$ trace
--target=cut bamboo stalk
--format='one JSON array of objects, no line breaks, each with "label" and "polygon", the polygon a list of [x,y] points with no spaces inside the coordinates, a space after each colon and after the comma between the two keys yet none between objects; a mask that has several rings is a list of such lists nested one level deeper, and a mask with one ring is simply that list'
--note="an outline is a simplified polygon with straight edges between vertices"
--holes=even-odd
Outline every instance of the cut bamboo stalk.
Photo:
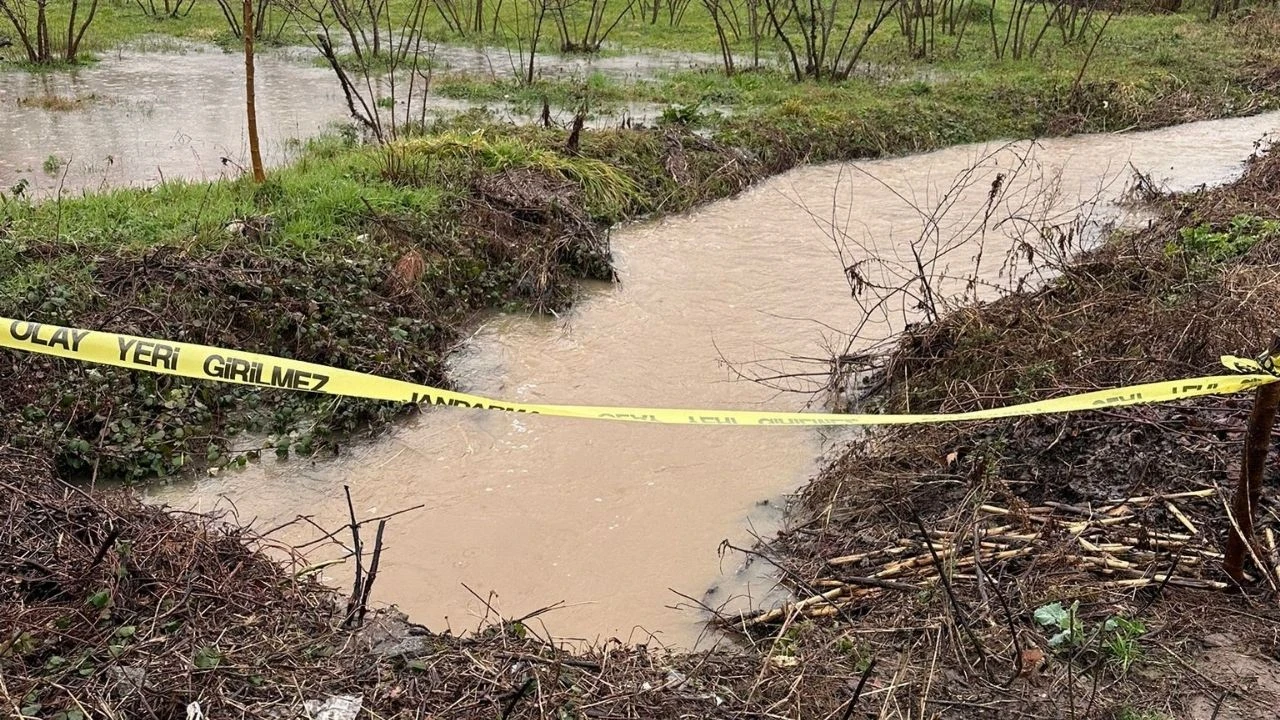
[{"label": "cut bamboo stalk", "polygon": [[[1149,585],[1166,583],[1166,574],[1156,574],[1152,576],[1104,582],[1102,587],[1111,588],[1131,588],[1144,587]],[[1167,580],[1167,584],[1196,589],[1210,589],[1219,590],[1226,589],[1230,585],[1222,582],[1180,577],[1175,576]]]},{"label": "cut bamboo stalk", "polygon": [[769,610],[747,621],[747,625],[755,625],[771,623],[781,619],[790,613],[803,611],[806,607],[820,602],[825,603],[838,597],[847,591],[849,587],[841,585],[841,587],[785,605]]},{"label": "cut bamboo stalk", "polygon": [[1189,518],[1171,501],[1165,501],[1166,506],[1174,516],[1193,536],[1198,534],[1198,530]]},{"label": "cut bamboo stalk", "polygon": [[1149,504],[1156,501],[1170,500],[1188,498],[1197,498],[1212,497],[1216,492],[1212,489],[1204,489],[1202,490],[1144,496],[1107,501],[1104,505],[1113,506],[1128,503]]}]

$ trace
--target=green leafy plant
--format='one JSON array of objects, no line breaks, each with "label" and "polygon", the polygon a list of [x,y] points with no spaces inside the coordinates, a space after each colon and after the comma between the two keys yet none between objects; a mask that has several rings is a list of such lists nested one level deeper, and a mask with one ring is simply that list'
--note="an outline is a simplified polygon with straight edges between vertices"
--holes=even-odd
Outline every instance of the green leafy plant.
[{"label": "green leafy plant", "polygon": [[1048,603],[1034,611],[1034,619],[1040,626],[1056,631],[1049,638],[1049,647],[1060,650],[1065,649],[1100,648],[1122,673],[1127,673],[1131,666],[1142,654],[1137,642],[1146,631],[1145,625],[1139,620],[1118,615],[1110,616],[1090,632],[1079,614],[1079,602],[1075,601],[1068,607],[1064,607],[1061,602]]},{"label": "green leafy plant", "polygon": [[49,154],[42,163],[42,168],[45,173],[51,175],[57,174],[64,164],[62,159],[55,155]]},{"label": "green leafy plant", "polygon": [[1106,636],[1105,647],[1112,661],[1119,666],[1121,673],[1126,673],[1141,654],[1137,641],[1146,631],[1144,624],[1139,620],[1126,618],[1119,616],[1113,616],[1104,622],[1102,630]]},{"label": "green leafy plant", "polygon": [[1263,219],[1252,215],[1237,215],[1223,227],[1216,229],[1207,223],[1183,228],[1179,231],[1180,244],[1171,244],[1165,249],[1168,256],[1183,253],[1208,262],[1220,262],[1241,256],[1262,240],[1280,233],[1280,221]]},{"label": "green leafy plant", "polygon": [[1047,628],[1056,628],[1056,632],[1049,638],[1049,645],[1054,648],[1076,645],[1084,638],[1084,626],[1078,615],[1079,602],[1075,601],[1069,608],[1064,608],[1060,602],[1056,602],[1045,605],[1037,609],[1033,615],[1037,623]]},{"label": "green leafy plant", "polygon": [[206,646],[199,649],[195,655],[193,661],[194,665],[197,669],[210,670],[217,668],[221,662],[223,657],[221,652],[216,646]]},{"label": "green leafy plant", "polygon": [[709,116],[702,109],[700,103],[678,104],[670,105],[664,108],[658,119],[658,124],[662,126],[680,125],[690,127],[702,125],[706,122]]}]

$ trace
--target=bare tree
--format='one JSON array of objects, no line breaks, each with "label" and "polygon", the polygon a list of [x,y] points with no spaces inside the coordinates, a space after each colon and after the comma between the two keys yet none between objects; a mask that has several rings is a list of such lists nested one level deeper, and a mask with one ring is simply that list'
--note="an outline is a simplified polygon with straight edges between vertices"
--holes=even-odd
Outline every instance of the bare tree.
[{"label": "bare tree", "polygon": [[[618,25],[624,17],[630,13],[639,0],[626,0],[621,10],[612,16],[612,21],[607,23],[610,0],[552,0],[551,5],[553,18],[560,34],[562,52],[593,53],[598,52],[609,35]],[[581,15],[584,8],[586,13],[586,21],[579,21],[576,17]]]},{"label": "bare tree", "polygon": [[512,57],[512,68],[516,77],[527,86],[534,83],[536,57],[545,21],[554,0],[527,0],[528,12],[527,17],[521,10],[522,5],[516,4],[511,24],[503,24],[504,32],[514,37],[518,60]]},{"label": "bare tree", "polygon": [[253,177],[256,183],[265,182],[265,174],[260,150],[256,111],[254,40],[254,0],[243,0],[243,36],[246,94],[247,127]]},{"label": "bare tree", "polygon": [[134,0],[143,13],[151,17],[159,17],[176,18],[188,16],[195,5],[195,0],[162,0],[159,5],[155,0]]},{"label": "bare tree", "polygon": [[[837,0],[763,0],[768,20],[791,62],[795,79],[799,81],[805,78],[840,80],[850,76],[871,38],[904,0],[879,0],[873,13],[864,19],[864,0],[854,0],[851,6]],[[862,26],[862,33],[855,32]]]},{"label": "bare tree", "polygon": [[[321,32],[332,40],[333,35],[337,34],[358,63],[364,65],[382,57],[385,52],[391,50],[389,45],[392,25],[388,0],[297,0],[293,7],[296,15],[310,22],[312,26],[319,26]],[[420,27],[423,20],[422,16],[425,5],[420,2],[415,2],[404,19],[404,27]],[[304,32],[311,28],[303,27]]]},{"label": "bare tree", "polygon": [[[702,0],[702,4],[706,8],[712,19],[721,55],[723,69],[728,77],[733,75],[736,69],[733,54],[733,43],[739,38],[737,22],[736,6],[733,0]],[[729,39],[732,33],[733,39]]]},{"label": "bare tree", "polygon": [[87,30],[95,18],[99,0],[92,0],[82,17],[81,12],[83,8],[80,0],[70,0],[67,21],[66,39],[61,54],[57,51],[51,38],[48,14],[49,0],[0,0],[0,12],[14,29],[26,53],[29,63],[48,64],[61,60],[75,62],[79,47]]},{"label": "bare tree", "polygon": [[702,4],[711,16],[721,54],[722,65],[727,75],[732,75],[739,68],[734,56],[734,47],[740,43],[745,34],[750,40],[752,52],[751,66],[758,68],[760,57],[760,45],[764,28],[764,17],[760,12],[760,0],[702,0]]},{"label": "bare tree", "polygon": [[[484,0],[432,0],[442,20],[451,31],[461,36],[480,35],[486,32],[486,9]],[[500,24],[503,0],[495,0],[490,14],[488,28],[496,31]]]},{"label": "bare tree", "polygon": [[[278,43],[289,23],[292,13],[292,6],[285,0],[255,0],[253,35],[258,41],[267,40]],[[234,0],[216,0],[229,30],[234,38],[243,38],[242,20],[242,7]]]},{"label": "bare tree", "polygon": [[[413,0],[405,9],[400,22],[393,21],[387,0],[368,0],[362,6],[351,0],[305,0],[296,9],[297,16],[310,22],[319,29],[308,35],[337,77],[351,116],[379,142],[386,142],[397,138],[416,116],[420,122],[425,119],[426,99],[430,84],[430,66],[422,64],[426,14],[429,8],[426,0]],[[335,36],[347,40],[354,61],[348,64],[339,54]]]}]

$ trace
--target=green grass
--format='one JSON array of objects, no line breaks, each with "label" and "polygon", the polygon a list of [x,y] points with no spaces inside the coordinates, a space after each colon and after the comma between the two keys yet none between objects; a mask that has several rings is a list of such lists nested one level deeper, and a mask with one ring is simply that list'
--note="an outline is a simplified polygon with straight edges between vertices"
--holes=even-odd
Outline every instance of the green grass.
[{"label": "green grass", "polygon": [[[432,92],[481,104],[503,104],[535,116],[544,102],[569,111],[585,104],[596,117],[607,116],[629,103],[649,103],[671,108],[664,118],[708,130],[726,142],[761,151],[777,167],[786,159],[834,160],[914,151],[977,140],[1151,127],[1187,120],[1254,112],[1277,106],[1274,93],[1258,93],[1250,79],[1280,64],[1280,12],[1261,9],[1244,21],[1204,21],[1200,9],[1172,15],[1128,13],[1114,17],[1083,74],[1080,69],[1092,46],[1086,39],[1065,44],[1051,27],[1033,58],[994,57],[990,28],[978,18],[959,39],[940,33],[938,45],[925,57],[913,57],[895,21],[886,22],[870,42],[864,57],[873,67],[841,82],[794,82],[785,64],[750,69],[751,41],[745,34],[733,46],[740,72],[729,78],[715,67],[697,71],[658,72],[625,82],[596,72],[581,78],[550,74],[527,86],[502,68],[493,77],[437,72]],[[163,49],[172,37],[228,43],[232,39],[213,0],[199,0],[189,16],[177,19],[148,19],[135,4],[109,0],[86,38],[85,49],[95,53],[149,36],[146,44]],[[694,2],[679,27],[628,17],[618,27],[606,52],[643,49],[718,52],[708,11]],[[428,15],[428,35],[446,42],[510,47],[516,44],[512,34],[487,32],[462,38],[447,31],[437,12]],[[998,35],[1012,10],[1012,0],[998,0],[994,13]],[[528,11],[526,2],[503,3],[505,27],[514,27],[515,13]],[[760,46],[763,60],[780,61],[781,46],[771,39]],[[555,50],[559,40],[555,28],[547,25],[540,53]],[[1036,5],[1028,21],[1035,32],[1042,26],[1045,9]],[[391,0],[393,15],[404,12],[409,0]],[[299,41],[296,26],[286,30],[284,40]],[[579,3],[570,14],[586,12],[587,3]]]},{"label": "green grass", "polygon": [[[735,192],[759,175],[726,169],[732,155],[723,149],[691,148],[686,153],[688,173],[678,182],[662,166],[667,143],[662,133],[626,130],[586,133],[577,152],[567,151],[565,130],[487,125],[465,117],[386,147],[365,146],[338,135],[309,142],[295,165],[273,170],[261,186],[244,179],[120,189],[41,203],[0,195],[0,316],[87,327],[110,327],[135,334],[247,349],[436,385],[447,384],[442,357],[481,312],[564,307],[574,294],[575,280],[610,278],[607,248],[591,220],[607,225],[650,212],[674,211]],[[35,362],[46,369],[24,370],[34,381],[0,397],[0,432],[17,446],[47,451],[67,474],[99,469],[102,477],[146,478],[179,472],[192,460],[219,465],[243,462],[261,449],[231,451],[231,438],[245,431],[264,436],[277,453],[312,453],[335,439],[385,422],[406,410],[400,405],[205,383],[0,353],[0,376],[18,362]],[[508,208],[510,192],[519,198],[519,209]]]},{"label": "green grass", "polygon": [[[1202,9],[1171,15],[1132,13],[1119,16],[1110,24],[1093,62],[1114,74],[1166,72],[1190,81],[1203,74],[1211,74],[1224,65],[1237,64],[1275,38],[1264,38],[1259,42],[1241,42],[1238,23],[1204,21]],[[896,23],[890,20],[873,37],[864,56],[867,60],[891,66],[898,72],[938,69],[952,75],[982,74],[998,67],[1002,73],[1016,74],[1075,70],[1088,49],[1088,41],[1064,45],[1055,28],[1046,33],[1034,59],[994,58],[990,28],[980,20],[970,24],[960,41],[942,32],[931,58],[912,58]],[[124,43],[155,35],[226,44],[235,42],[218,7],[212,0],[197,0],[190,14],[179,18],[149,17],[133,1],[105,0],[86,36],[81,50],[91,54],[109,51]],[[606,52],[662,50],[720,54],[708,10],[693,2],[679,26],[673,28],[663,17],[656,25],[637,17],[625,17],[610,36]],[[516,48],[515,28],[528,11],[527,2],[504,3],[500,28],[462,37],[448,30],[436,11],[427,13],[427,36],[436,41]],[[732,46],[739,67],[750,67],[753,43],[746,31]],[[553,25],[548,20],[538,51],[544,54],[558,51],[559,38]],[[767,38],[760,43],[760,55],[765,62],[782,58],[782,44]],[[1013,8],[1008,0],[999,0],[994,14],[999,36]],[[302,42],[301,29],[297,22],[287,22],[280,38],[286,42]],[[568,12],[571,22],[582,22],[589,4],[577,3]],[[1032,10],[1029,22],[1035,34],[1044,21],[1044,6]],[[402,15],[410,5],[409,0],[390,0],[393,18]],[[51,27],[65,28],[61,4],[52,10]]]},{"label": "green grass", "polygon": [[149,189],[126,188],[87,195],[69,202],[33,204],[11,202],[5,207],[13,237],[57,237],[92,251],[146,248],[164,246],[213,251],[233,241],[224,226],[233,219],[269,214],[278,231],[268,234],[269,242],[280,244],[282,250],[310,250],[322,243],[361,249],[354,239],[372,208],[379,213],[424,217],[439,211],[446,190],[440,186],[406,187],[391,184],[381,177],[381,154],[377,149],[344,147],[340,139],[328,138],[315,142],[297,164],[272,172],[267,182],[259,187],[249,179],[212,182],[171,181]]}]

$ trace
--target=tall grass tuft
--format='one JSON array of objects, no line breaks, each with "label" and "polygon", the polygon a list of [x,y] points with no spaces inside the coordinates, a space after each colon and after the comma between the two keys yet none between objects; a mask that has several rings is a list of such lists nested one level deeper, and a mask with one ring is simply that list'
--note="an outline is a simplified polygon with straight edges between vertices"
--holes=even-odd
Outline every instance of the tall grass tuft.
[{"label": "tall grass tuft", "polygon": [[590,212],[597,217],[618,218],[637,200],[640,191],[636,182],[619,168],[596,159],[570,156],[544,147],[538,147],[516,138],[491,136],[482,131],[471,133],[448,133],[405,141],[401,147],[408,154],[464,157],[494,172],[517,168],[538,170],[562,176],[578,185]]}]

